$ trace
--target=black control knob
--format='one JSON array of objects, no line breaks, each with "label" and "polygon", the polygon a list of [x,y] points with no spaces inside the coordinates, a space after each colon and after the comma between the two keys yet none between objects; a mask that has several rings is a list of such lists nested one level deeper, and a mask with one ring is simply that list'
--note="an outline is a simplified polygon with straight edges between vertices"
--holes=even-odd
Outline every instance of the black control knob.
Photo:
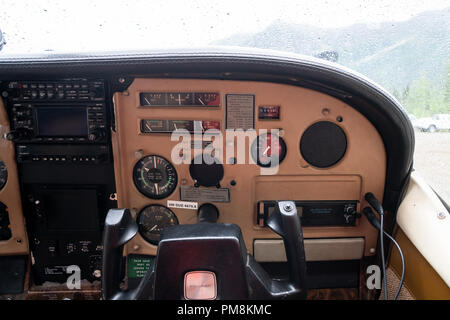
[{"label": "black control knob", "polygon": [[96,130],[95,130],[90,133],[89,132],[88,139],[90,141],[97,141],[102,139],[105,135],[105,134],[104,130],[98,129]]},{"label": "black control knob", "polygon": [[216,223],[218,219],[219,215],[219,211],[218,211],[217,207],[212,204],[208,203],[204,203],[206,204],[201,205],[198,210],[198,223],[203,222]]},{"label": "black control knob", "polygon": [[10,140],[11,141],[18,141],[20,140],[29,138],[31,135],[31,131],[28,129],[23,128],[19,128],[19,129],[11,131],[10,132],[6,134],[6,139]]}]

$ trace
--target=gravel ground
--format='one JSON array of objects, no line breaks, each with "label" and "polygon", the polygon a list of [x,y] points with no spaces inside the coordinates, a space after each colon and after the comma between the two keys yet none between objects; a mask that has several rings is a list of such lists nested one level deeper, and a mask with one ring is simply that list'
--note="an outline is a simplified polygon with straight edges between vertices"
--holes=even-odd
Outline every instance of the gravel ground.
[{"label": "gravel ground", "polygon": [[425,133],[421,132],[416,132],[416,136],[414,162],[414,167],[420,174],[441,197],[448,203],[450,203],[450,132]]}]

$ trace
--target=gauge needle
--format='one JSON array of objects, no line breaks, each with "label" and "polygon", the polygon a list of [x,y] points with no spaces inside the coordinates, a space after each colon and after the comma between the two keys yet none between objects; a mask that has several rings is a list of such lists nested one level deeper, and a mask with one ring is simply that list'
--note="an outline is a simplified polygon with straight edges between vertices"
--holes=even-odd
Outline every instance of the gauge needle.
[{"label": "gauge needle", "polygon": [[151,105],[150,101],[145,97],[144,96],[144,100],[148,103],[146,104]]},{"label": "gauge needle", "polygon": [[149,232],[153,231],[157,226],[158,225],[154,225],[150,230],[149,228]]},{"label": "gauge needle", "polygon": [[270,149],[270,146],[266,146],[268,147],[264,150],[263,154],[265,157],[267,153]]},{"label": "gauge needle", "polygon": [[201,99],[202,98],[197,99],[200,101],[202,105],[206,105],[204,103]]},{"label": "gauge needle", "polygon": [[156,183],[154,183],[156,195],[160,194],[159,193],[158,184]]}]

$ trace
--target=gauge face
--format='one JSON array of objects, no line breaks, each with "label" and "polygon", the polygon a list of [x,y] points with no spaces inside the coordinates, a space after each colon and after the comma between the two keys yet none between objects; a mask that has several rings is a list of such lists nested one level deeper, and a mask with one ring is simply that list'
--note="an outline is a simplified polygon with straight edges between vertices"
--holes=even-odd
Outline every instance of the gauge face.
[{"label": "gauge face", "polygon": [[137,162],[133,170],[133,179],[136,186],[139,191],[146,196],[152,199],[161,199],[170,195],[175,189],[177,185],[177,174],[175,169],[169,161],[162,157],[155,155],[150,155],[144,157]]},{"label": "gauge face", "polygon": [[[269,133],[265,134],[261,134],[256,138],[251,147],[251,152],[253,159],[259,166],[264,167],[271,167],[275,166],[283,161],[286,155],[287,149],[284,140],[276,135]],[[278,161],[276,160],[278,157]]]},{"label": "gauge face", "polygon": [[206,106],[219,106],[220,104],[220,95],[217,93],[195,93],[194,99],[194,103],[195,105]]},{"label": "gauge face", "polygon": [[143,106],[158,106],[165,105],[166,103],[166,97],[164,93],[141,93],[140,96],[140,104]]},{"label": "gauge face", "polygon": [[7,181],[8,175],[6,166],[3,161],[0,160],[0,191],[3,188]]},{"label": "gauge face", "polygon": [[139,232],[142,237],[147,241],[152,244],[157,245],[160,239],[161,231],[166,227],[178,224],[178,220],[175,214],[168,208],[164,206],[155,204],[146,207],[141,210],[137,217],[137,223],[139,228]]},{"label": "gauge face", "polygon": [[190,93],[169,93],[168,96],[168,102],[167,100],[168,105],[175,105],[173,106],[181,105],[179,106],[186,105],[192,105],[192,94]]}]

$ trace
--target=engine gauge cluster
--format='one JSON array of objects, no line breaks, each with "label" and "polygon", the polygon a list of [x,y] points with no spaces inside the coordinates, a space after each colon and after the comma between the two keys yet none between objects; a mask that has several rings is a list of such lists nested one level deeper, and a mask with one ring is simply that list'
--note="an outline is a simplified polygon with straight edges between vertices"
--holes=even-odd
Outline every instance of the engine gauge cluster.
[{"label": "engine gauge cluster", "polygon": [[140,105],[148,107],[174,106],[187,107],[216,107],[220,106],[220,94],[216,92],[141,92],[140,95]]},{"label": "engine gauge cluster", "polygon": [[152,199],[162,199],[168,197],[176,188],[178,179],[176,170],[172,164],[166,159],[160,156],[154,155],[149,155],[140,159],[135,165],[133,171],[133,178],[136,188],[144,195]]},{"label": "engine gauge cluster", "polygon": [[7,181],[8,175],[7,169],[5,164],[4,162],[0,160],[0,191],[4,187]]},{"label": "engine gauge cluster", "polygon": [[148,242],[155,245],[159,243],[161,232],[164,228],[170,226],[178,224],[178,220],[175,214],[168,208],[162,205],[156,204],[151,205],[147,206],[140,211],[137,217],[138,230],[141,236]]}]

